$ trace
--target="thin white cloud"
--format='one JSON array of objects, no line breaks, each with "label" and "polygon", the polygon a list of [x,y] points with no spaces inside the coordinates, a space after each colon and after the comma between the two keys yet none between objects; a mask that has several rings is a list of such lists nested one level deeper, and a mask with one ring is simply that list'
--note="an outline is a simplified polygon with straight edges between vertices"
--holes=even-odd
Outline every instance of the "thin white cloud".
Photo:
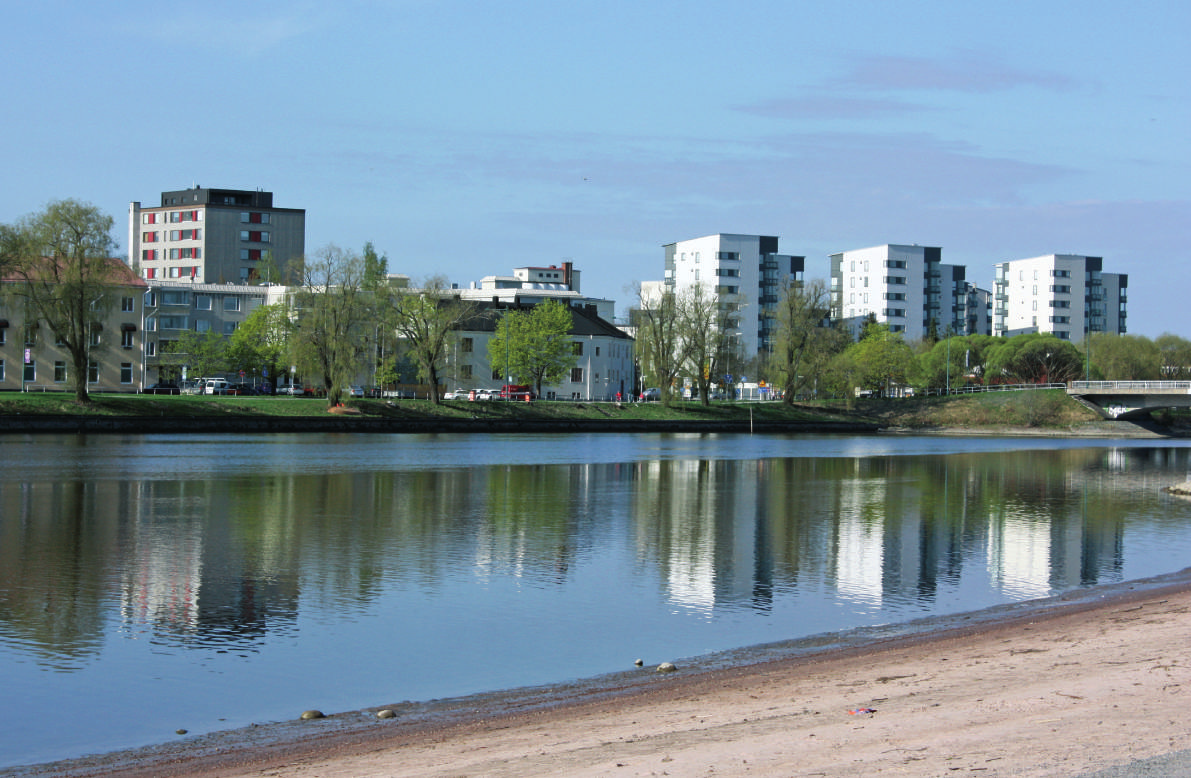
[{"label": "thin white cloud", "polygon": [[916,113],[925,109],[922,105],[900,100],[858,98],[825,95],[791,98],[778,98],[737,106],[736,111],[768,118],[785,119],[820,120],[843,119],[874,119]]},{"label": "thin white cloud", "polygon": [[1073,89],[1075,82],[1067,76],[1046,71],[1027,71],[1010,66],[995,56],[967,51],[944,57],[877,56],[858,59],[848,73],[838,81],[838,86],[864,90],[891,91],[952,91],[966,93],[987,93],[1023,87],[1038,87],[1055,90]]},{"label": "thin white cloud", "polygon": [[172,5],[159,17],[142,15],[124,27],[126,32],[171,47],[181,52],[194,51],[215,51],[233,54],[254,56],[274,50],[303,36],[319,27],[318,15],[304,4],[296,4],[281,12],[277,10],[255,10],[251,4],[238,4],[231,6],[197,4],[189,6]]}]

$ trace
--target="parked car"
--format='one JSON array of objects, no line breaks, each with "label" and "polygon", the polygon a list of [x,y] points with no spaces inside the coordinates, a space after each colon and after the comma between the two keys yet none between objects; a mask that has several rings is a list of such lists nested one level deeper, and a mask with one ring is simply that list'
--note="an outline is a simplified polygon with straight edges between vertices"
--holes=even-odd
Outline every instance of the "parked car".
[{"label": "parked car", "polygon": [[225,395],[229,393],[230,384],[224,379],[207,379],[204,383],[202,393],[206,395]]},{"label": "parked car", "polygon": [[175,382],[159,382],[146,387],[143,391],[144,394],[150,394],[177,395],[181,393],[180,387]]},{"label": "parked car", "polygon": [[252,396],[258,394],[258,390],[249,383],[243,382],[233,384],[229,384],[226,394],[230,395],[247,396]]},{"label": "parked car", "polygon": [[304,392],[303,388],[301,384],[286,384],[288,385],[279,386],[277,390],[277,394],[280,394],[294,396],[303,396]]},{"label": "parked car", "polygon": [[351,385],[348,389],[348,395],[353,398],[363,398],[365,395],[364,389],[358,385]]},{"label": "parked car", "polygon": [[468,390],[458,389],[453,390],[449,390],[443,394],[443,400],[466,400],[468,397]]},{"label": "parked car", "polygon": [[475,400],[491,400],[496,399],[500,395],[496,390],[484,388],[486,389],[479,389],[475,391]]},{"label": "parked car", "polygon": [[661,393],[659,388],[647,388],[641,392],[640,399],[643,401],[659,401],[661,398]]},{"label": "parked car", "polygon": [[180,385],[180,394],[195,395],[202,394],[204,387],[204,379],[199,379],[197,380],[191,380],[183,381]]}]

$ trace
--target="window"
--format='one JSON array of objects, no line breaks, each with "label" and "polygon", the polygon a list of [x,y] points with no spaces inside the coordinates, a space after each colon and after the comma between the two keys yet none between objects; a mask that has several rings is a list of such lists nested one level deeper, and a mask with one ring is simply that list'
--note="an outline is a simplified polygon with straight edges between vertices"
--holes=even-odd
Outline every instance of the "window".
[{"label": "window", "polygon": [[176,330],[188,329],[188,316],[159,316],[161,330],[173,329]]},{"label": "window", "polygon": [[36,361],[34,360],[23,365],[23,373],[22,380],[25,382],[36,382]]},{"label": "window", "polygon": [[127,362],[121,363],[120,370],[120,383],[125,384],[131,384],[133,380],[133,376],[132,363]]},{"label": "window", "polygon": [[223,299],[223,310],[226,312],[237,312],[241,310],[240,298],[235,296],[225,296]]},{"label": "window", "polygon": [[573,342],[572,347],[572,351],[573,355],[578,356],[583,356],[583,342]]},{"label": "window", "polygon": [[5,361],[2,359],[0,359],[0,382],[3,382],[5,379]]},{"label": "window", "polygon": [[31,347],[36,344],[36,337],[37,325],[30,325],[28,324],[24,326],[24,346]]},{"label": "window", "polygon": [[142,250],[142,261],[154,261],[159,259],[159,251],[155,249],[149,249],[145,250]]},{"label": "window", "polygon": [[465,337],[461,339],[460,344],[461,351],[466,354],[473,353],[474,343],[473,338],[469,337]]},{"label": "window", "polygon": [[579,367],[571,368],[570,377],[570,381],[574,383],[583,383],[583,368]]},{"label": "window", "polygon": [[1054,293],[1067,294],[1071,293],[1071,287],[1068,285],[1050,285],[1050,291]]},{"label": "window", "polygon": [[241,212],[240,217],[241,223],[266,224],[270,223],[270,213],[250,212]]},{"label": "window", "polygon": [[156,268],[146,268],[145,271],[145,277],[148,281],[156,278]]},{"label": "window", "polygon": [[238,322],[224,322],[223,327],[223,334],[228,335],[233,334],[238,326]]},{"label": "window", "polygon": [[134,310],[135,302],[133,297],[121,297],[121,312],[133,312]]},{"label": "window", "polygon": [[142,224],[154,224],[158,222],[158,213],[144,213],[142,216]]},{"label": "window", "polygon": [[88,367],[88,382],[92,384],[97,384],[99,381],[99,365],[97,361],[90,361]]},{"label": "window", "polygon": [[54,366],[54,383],[64,383],[68,380],[66,361],[55,361]]},{"label": "window", "polygon": [[6,335],[7,329],[4,327],[0,327],[0,346],[5,345],[6,341]]},{"label": "window", "polygon": [[157,345],[155,341],[147,341],[145,344],[145,355],[148,357],[152,357],[156,356],[156,345]]},{"label": "window", "polygon": [[902,260],[886,260],[883,265],[888,268],[901,269],[906,269],[907,265],[906,261]]},{"label": "window", "polygon": [[121,333],[121,347],[125,349],[131,349],[134,344],[134,330],[124,329]]},{"label": "window", "polygon": [[190,293],[187,291],[163,291],[162,296],[162,304],[172,306],[189,306],[190,302]]},{"label": "window", "polygon": [[90,346],[96,346],[100,345],[101,339],[102,326],[98,324],[92,324],[90,328]]},{"label": "window", "polygon": [[883,278],[883,283],[891,285],[906,285],[906,277],[894,276],[887,276]]},{"label": "window", "polygon": [[598,347],[595,347],[595,352],[594,356],[599,358],[600,354],[600,347],[596,346]]},{"label": "window", "polygon": [[195,309],[209,311],[212,309],[212,304],[210,295],[202,294],[197,294],[195,297]]},{"label": "window", "polygon": [[249,231],[245,230],[240,232],[240,241],[259,242],[270,242],[270,233],[266,231]]},{"label": "window", "polygon": [[194,321],[195,327],[195,331],[200,333],[204,333],[210,330],[210,321],[203,319]]},{"label": "window", "polygon": [[1062,308],[1066,309],[1071,307],[1070,301],[1061,301],[1053,300],[1049,302],[1049,306],[1053,308]]},{"label": "window", "polygon": [[262,249],[254,249],[240,248],[240,259],[243,261],[254,261],[262,259]]},{"label": "window", "polygon": [[906,299],[906,293],[885,293],[882,298],[886,300],[903,301]]},{"label": "window", "polygon": [[473,378],[472,366],[473,365],[467,364],[460,366],[460,379],[469,381]]}]

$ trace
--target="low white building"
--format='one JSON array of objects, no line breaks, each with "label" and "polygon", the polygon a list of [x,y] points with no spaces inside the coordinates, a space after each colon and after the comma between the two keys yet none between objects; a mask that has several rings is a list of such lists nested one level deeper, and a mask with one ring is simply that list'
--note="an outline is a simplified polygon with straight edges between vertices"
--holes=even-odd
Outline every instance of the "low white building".
[{"label": "low white building", "polygon": [[[542,388],[542,399],[610,401],[629,398],[634,391],[636,380],[634,369],[634,343],[631,337],[601,316],[594,304],[570,306],[573,324],[569,334],[577,359],[575,365],[563,381]],[[508,311],[532,308],[532,304],[523,302],[509,303],[496,299],[480,303],[480,310],[471,323],[456,333],[456,338],[447,355],[447,363],[442,375],[448,390],[500,389],[509,379],[494,371],[488,356],[489,343],[494,336],[499,318]]]}]

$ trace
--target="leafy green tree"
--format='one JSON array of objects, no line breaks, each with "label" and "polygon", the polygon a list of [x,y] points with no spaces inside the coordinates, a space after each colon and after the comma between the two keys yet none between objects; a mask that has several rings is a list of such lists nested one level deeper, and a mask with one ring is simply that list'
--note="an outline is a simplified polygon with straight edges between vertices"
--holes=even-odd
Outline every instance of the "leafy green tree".
[{"label": "leafy green tree", "polygon": [[460,295],[450,288],[444,277],[434,276],[427,279],[420,288],[386,287],[380,291],[380,317],[402,342],[403,350],[418,366],[418,376],[430,386],[429,396],[434,404],[442,402],[438,391],[440,369],[459,328],[479,315],[479,307],[474,303],[462,300]]},{"label": "leafy green tree", "polygon": [[888,393],[892,388],[911,384],[916,376],[917,362],[911,348],[904,340],[900,333],[891,332],[886,324],[874,323],[866,327],[863,339],[848,347],[847,351],[860,369],[860,386],[881,393]]},{"label": "leafy green tree", "polygon": [[987,383],[998,380],[1011,383],[1062,383],[1078,379],[1083,375],[1084,366],[1082,354],[1073,344],[1048,333],[1031,333],[1014,336],[994,345],[987,350],[985,370]]},{"label": "leafy green tree", "polygon": [[76,402],[91,402],[87,386],[88,367],[94,353],[105,347],[102,338],[96,336],[98,324],[110,308],[118,281],[132,281],[127,266],[113,256],[116,246],[111,234],[114,219],[92,205],[71,199],[50,202],[43,211],[29,215],[0,232],[0,257],[12,265],[12,272],[18,281],[13,293],[23,300],[32,323],[43,322],[70,356],[72,370],[69,374],[74,387]]},{"label": "leafy green tree", "polygon": [[572,310],[567,305],[556,300],[546,300],[527,310],[505,310],[497,321],[495,334],[488,342],[489,361],[494,371],[504,375],[512,375],[518,383],[534,386],[536,393],[541,397],[543,385],[560,383],[579,360],[570,333],[574,326]]},{"label": "leafy green tree", "polygon": [[1191,377],[1191,341],[1180,336],[1169,333],[1164,333],[1154,340],[1158,350],[1161,369],[1161,375],[1164,380],[1186,380]]},{"label": "leafy green tree", "polygon": [[363,262],[360,257],[330,244],[303,261],[303,284],[295,297],[296,321],[291,347],[295,364],[303,374],[313,374],[323,379],[329,407],[337,406],[342,391],[363,368],[366,357],[366,330],[373,318],[372,298],[363,291]]},{"label": "leafy green tree", "polygon": [[1107,333],[1093,333],[1088,340],[1091,350],[1091,361],[1104,380],[1159,380],[1162,376],[1162,357],[1159,347],[1145,336]]},{"label": "leafy green tree", "polygon": [[984,357],[988,348],[1002,339],[986,335],[951,336],[936,343],[929,351],[919,356],[919,386],[928,389],[956,388],[981,382],[984,371]]},{"label": "leafy green tree", "polygon": [[250,372],[258,371],[275,385],[280,375],[288,369],[289,344],[292,325],[289,308],[283,302],[261,306],[252,311],[229,338],[226,349],[226,359],[231,370]]},{"label": "leafy green tree", "polygon": [[364,243],[363,254],[364,269],[363,288],[374,292],[386,283],[388,271],[388,264],[387,255],[378,255],[371,241]]},{"label": "leafy green tree", "polygon": [[687,358],[689,346],[684,333],[679,301],[673,292],[664,291],[654,294],[639,286],[638,291],[639,307],[631,314],[637,330],[636,342],[637,356],[645,382],[656,385],[660,389],[662,402],[667,405],[671,404],[673,391]]},{"label": "leafy green tree", "polygon": [[186,366],[188,370],[188,376],[192,378],[208,377],[226,372],[228,368],[226,353],[227,342],[223,336],[212,329],[202,333],[191,330],[183,330],[178,338],[164,347],[161,356],[161,363],[179,367]]},{"label": "leafy green tree", "polygon": [[817,386],[833,356],[847,346],[847,335],[829,325],[830,295],[824,282],[817,280],[806,283],[791,280],[786,283],[782,291],[776,312],[773,348],[769,358],[769,369],[772,380],[782,391],[784,403],[791,404],[811,386]]}]

